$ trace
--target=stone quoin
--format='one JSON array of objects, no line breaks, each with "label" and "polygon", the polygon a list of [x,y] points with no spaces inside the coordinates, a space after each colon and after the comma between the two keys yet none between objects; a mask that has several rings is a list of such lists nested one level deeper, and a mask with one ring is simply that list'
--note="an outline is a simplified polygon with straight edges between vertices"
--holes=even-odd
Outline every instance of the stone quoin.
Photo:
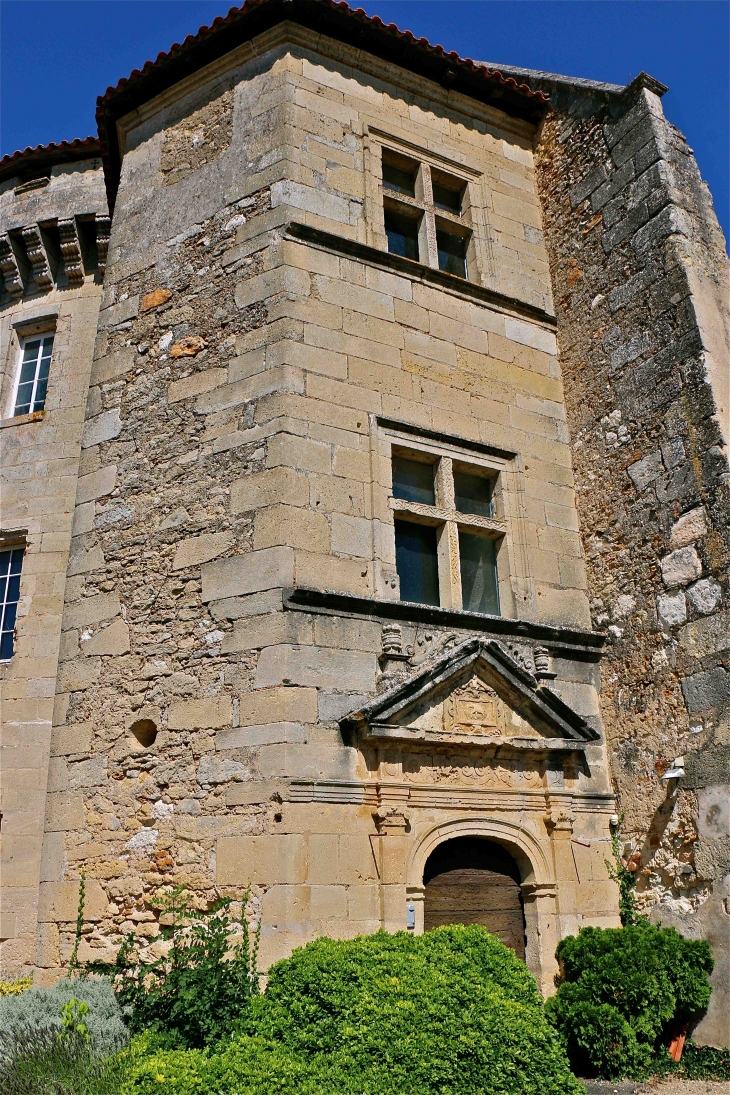
[{"label": "stone quoin", "polygon": [[585,925],[618,925],[618,893],[610,873],[612,826],[622,814],[621,855],[636,869],[639,909],[713,946],[713,1000],[695,1038],[726,1046],[730,987],[730,538],[728,262],[721,232],[690,148],[662,112],[663,85],[643,73],[625,87],[466,60],[331,0],[249,0],[98,98],[98,137],[21,151],[0,161],[0,354],[2,797],[1,974],[54,983],[71,957],[82,872],[87,880],[80,960],[111,960],[131,929],[154,956],[161,944],[155,893],[181,884],[199,904],[252,887],[252,914],[262,922],[261,969],[309,939],[477,920],[522,954],[546,995],[554,989],[556,942]]}]

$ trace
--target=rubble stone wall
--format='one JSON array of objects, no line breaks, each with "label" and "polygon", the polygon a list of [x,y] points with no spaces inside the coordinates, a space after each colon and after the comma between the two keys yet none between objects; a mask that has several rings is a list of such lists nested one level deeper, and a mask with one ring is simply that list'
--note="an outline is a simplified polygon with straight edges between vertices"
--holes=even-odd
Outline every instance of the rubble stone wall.
[{"label": "rubble stone wall", "polygon": [[[730,627],[728,569],[730,558],[730,478],[727,454],[729,414],[728,261],[709,193],[683,136],[665,120],[657,91],[648,80],[629,99],[556,90],[538,149],[538,175],[558,320],[558,337],[593,624],[610,635],[602,679],[601,705],[611,751],[613,774],[625,820],[626,855],[637,869],[640,906],[658,920],[711,940],[717,961],[712,1009],[697,1032],[698,1038],[727,1045],[727,1012],[730,989],[730,861],[728,857],[730,782]],[[660,779],[683,755],[687,776],[679,782]]]},{"label": "rubble stone wall", "polygon": [[[102,169],[98,159],[54,166],[45,180],[6,179],[0,186],[0,238],[7,243],[3,262],[4,282],[0,280],[0,547],[25,547],[15,650],[12,660],[0,665],[2,857],[0,861],[0,976],[32,969],[35,959],[36,919],[52,719],[65,584],[85,407],[101,291],[95,248],[96,217],[107,217]],[[20,338],[38,329],[56,332],[45,411],[13,417],[13,400],[19,364]],[[67,223],[67,259],[62,252],[58,221]],[[35,249],[36,263],[29,261],[28,240]],[[108,221],[102,220],[102,235],[108,231]]]}]

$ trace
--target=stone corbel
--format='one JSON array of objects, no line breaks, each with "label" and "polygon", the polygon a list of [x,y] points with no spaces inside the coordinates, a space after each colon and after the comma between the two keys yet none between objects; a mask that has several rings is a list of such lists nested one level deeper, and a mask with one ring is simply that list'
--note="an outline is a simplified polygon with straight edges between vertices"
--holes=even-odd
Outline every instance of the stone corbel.
[{"label": "stone corbel", "polygon": [[23,293],[23,285],[16,257],[7,234],[1,234],[0,239],[0,268],[4,281],[5,287],[14,302],[19,300]]},{"label": "stone corbel", "polygon": [[84,270],[81,249],[74,217],[59,219],[58,225],[65,270],[70,284],[76,286],[82,285],[84,281]]},{"label": "stone corbel", "polygon": [[382,806],[372,815],[380,836],[390,835],[401,836],[410,830],[410,816],[408,812],[396,806]]},{"label": "stone corbel", "polygon": [[98,265],[99,273],[103,275],[106,268],[110,236],[110,217],[107,215],[95,214],[96,239],[98,256]]},{"label": "stone corbel", "polygon": [[565,834],[572,835],[574,823],[576,819],[574,815],[565,810],[559,810],[554,813],[552,811],[545,816],[545,824],[548,831],[551,836],[558,834]]},{"label": "stone corbel", "polygon": [[53,282],[46,252],[41,237],[40,227],[36,224],[22,229],[21,233],[26,247],[28,258],[31,264],[33,280],[38,288],[44,292],[52,288]]}]

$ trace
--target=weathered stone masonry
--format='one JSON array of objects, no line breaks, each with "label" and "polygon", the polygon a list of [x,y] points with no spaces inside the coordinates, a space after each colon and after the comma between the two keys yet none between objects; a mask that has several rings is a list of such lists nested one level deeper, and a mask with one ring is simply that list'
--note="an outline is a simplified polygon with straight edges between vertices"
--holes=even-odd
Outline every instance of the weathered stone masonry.
[{"label": "weathered stone masonry", "polygon": [[[81,871],[88,878],[82,958],[110,957],[133,927],[155,955],[161,948],[155,893],[179,882],[201,903],[254,886],[251,916],[261,917],[263,966],[312,937],[424,926],[427,857],[463,837],[500,844],[517,866],[528,966],[551,992],[556,940],[584,924],[617,924],[616,890],[606,871],[613,812],[624,810],[625,855],[639,870],[640,901],[655,917],[710,940],[718,959],[714,1005],[698,1036],[722,1044],[728,965],[728,663],[727,265],[711,203],[686,144],[661,115],[661,85],[642,75],[627,89],[505,69],[507,80],[318,0],[269,0],[236,13],[106,94],[98,109],[107,193],[115,211],[93,361],[81,378],[86,411],[73,436],[75,512],[53,574],[64,599],[60,647],[47,663],[56,691],[50,762],[39,753],[46,821],[42,860],[6,909],[39,907],[35,978],[53,982],[71,954]],[[431,203],[431,178],[463,187],[463,227],[471,234],[468,280],[389,252],[383,218],[383,156],[427,165],[415,202]],[[499,617],[462,610],[452,472],[460,467],[488,475],[495,485],[493,516],[468,519],[498,540]],[[401,602],[393,518],[441,523],[438,607]],[[432,507],[394,498],[392,457],[405,451],[438,469]],[[2,948],[8,970],[27,967],[34,913]],[[33,234],[20,294],[49,293]],[[59,223],[58,248],[71,286],[80,275],[72,231]],[[2,252],[6,310],[19,305],[11,258]],[[660,779],[683,756],[682,782]]]},{"label": "weathered stone masonry", "polygon": [[[0,285],[0,548],[25,548],[14,657],[0,666],[2,825],[0,951],[2,968],[10,971],[34,964],[39,880],[43,878],[41,858],[58,651],[84,413],[99,306],[109,222],[97,139],[14,157],[0,168],[0,261],[4,280]],[[45,409],[16,417],[13,405],[20,339],[39,331],[54,334],[54,356]]]},{"label": "weathered stone masonry", "polygon": [[[538,170],[557,309],[561,359],[594,626],[609,632],[601,695],[611,743],[613,773],[626,822],[627,852],[639,872],[640,905],[661,921],[711,940],[719,956],[715,987],[726,987],[730,973],[729,859],[730,743],[730,618],[728,612],[730,544],[730,475],[728,471],[728,269],[724,243],[707,190],[684,138],[662,117],[660,85],[641,77],[622,97],[555,91],[556,113],[546,121],[541,140]],[[728,1038],[720,994],[700,1032],[724,1045]],[[683,755],[688,774],[678,787],[659,778]]]}]

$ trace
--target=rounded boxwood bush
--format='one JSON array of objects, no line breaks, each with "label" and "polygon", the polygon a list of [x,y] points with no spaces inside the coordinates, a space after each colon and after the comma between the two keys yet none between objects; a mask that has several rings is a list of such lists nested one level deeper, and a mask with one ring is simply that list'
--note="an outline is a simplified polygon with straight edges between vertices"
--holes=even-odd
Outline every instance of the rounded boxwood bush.
[{"label": "rounded boxwood bush", "polygon": [[523,962],[482,927],[443,927],[419,937],[384,933],[343,941],[319,938],[272,967],[265,996],[254,1000],[238,1034],[213,1051],[200,1051],[193,1059],[189,1054],[159,1052],[135,1057],[127,1092],[145,1094],[160,1090],[157,1076],[165,1076],[166,1089],[178,1095],[199,1095],[208,1090],[239,1095],[315,1095],[457,1095],[577,1095],[584,1089],[571,1073],[559,1039],[546,1020],[537,987]]},{"label": "rounded boxwood bush", "polygon": [[618,929],[585,928],[560,942],[556,953],[561,965],[561,982],[556,996],[546,1003],[547,1016],[560,1033],[574,1069],[582,1075],[599,1075],[608,1079],[641,1078],[650,1067],[655,1048],[677,1024],[693,1021],[708,1005],[710,997],[709,975],[714,964],[707,942],[686,939],[673,928],[663,929],[641,919],[636,924]]}]

